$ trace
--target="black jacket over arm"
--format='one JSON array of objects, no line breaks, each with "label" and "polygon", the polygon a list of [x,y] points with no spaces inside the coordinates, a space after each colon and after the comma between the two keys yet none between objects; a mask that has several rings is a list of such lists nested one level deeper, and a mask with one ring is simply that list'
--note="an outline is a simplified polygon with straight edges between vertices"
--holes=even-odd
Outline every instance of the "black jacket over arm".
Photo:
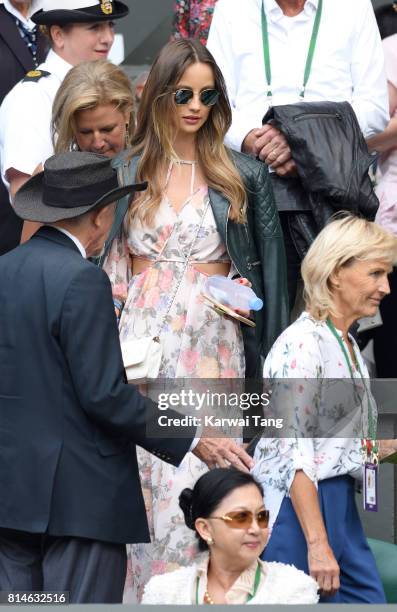
[{"label": "black jacket over arm", "polygon": [[[314,239],[335,212],[346,210],[374,221],[379,202],[374,192],[368,173],[369,166],[375,161],[377,155],[370,155],[353,108],[348,102],[305,102],[271,107],[263,118],[263,123],[272,123],[285,135],[298,171],[299,179],[293,182],[294,187],[290,195],[290,206],[294,199],[294,190],[298,208],[290,227],[291,232],[297,251],[303,258]],[[312,215],[299,214],[300,204],[305,200]],[[286,179],[279,179],[273,186],[281,185]],[[276,199],[279,195],[275,189]],[[294,210],[293,204],[290,210]]]},{"label": "black jacket over arm", "polygon": [[56,229],[43,226],[32,239],[0,259],[0,488],[1,492],[0,527],[64,536],[78,536],[113,542],[148,542],[148,532],[135,451],[136,443],[177,466],[191,445],[191,439],[146,439],[146,422],[156,420],[159,413],[153,402],[142,397],[135,387],[124,383],[124,373],[109,280],[103,271],[84,259],[73,242]]}]

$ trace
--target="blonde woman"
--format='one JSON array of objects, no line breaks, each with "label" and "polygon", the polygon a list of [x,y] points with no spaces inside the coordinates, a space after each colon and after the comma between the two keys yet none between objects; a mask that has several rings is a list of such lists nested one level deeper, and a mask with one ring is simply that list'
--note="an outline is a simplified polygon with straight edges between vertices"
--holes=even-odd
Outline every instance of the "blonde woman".
[{"label": "blonde woman", "polygon": [[[352,216],[330,222],[315,239],[302,263],[306,310],[278,339],[265,361],[264,378],[271,378],[277,390],[277,379],[281,379],[283,388],[294,385],[293,403],[285,404],[285,411],[296,413],[309,423],[325,424],[334,417],[337,427],[349,401],[358,414],[357,432],[350,428],[351,437],[302,437],[260,440],[255,451],[256,465],[253,472],[265,491],[264,503],[270,512],[272,533],[262,559],[292,564],[317,579],[323,601],[342,603],[385,603],[385,597],[373,557],[366,540],[355,504],[355,479],[361,481],[363,473],[372,475],[372,468],[363,469],[363,465],[375,465],[379,459],[396,451],[397,441],[376,441],[377,410],[367,382],[368,372],[355,340],[349,333],[350,326],[360,318],[374,315],[381,301],[389,292],[388,276],[397,259],[397,238],[374,223]],[[353,411],[346,413],[349,424]],[[366,496],[367,510],[372,499]]]},{"label": "blonde woman", "polygon": [[[80,64],[69,71],[61,85],[54,100],[51,127],[55,153],[77,150],[102,154],[112,158],[130,146],[135,126],[133,89],[130,80],[124,71],[107,60],[97,60]],[[102,262],[112,240],[119,228],[128,208],[129,198],[123,198],[118,203],[115,215],[115,221],[109,236],[108,244],[98,262]],[[116,313],[119,303],[116,300]]]},{"label": "blonde woman", "polygon": [[[178,40],[166,45],[154,63],[143,92],[131,154],[124,156],[121,162],[129,167],[130,175],[149,180],[148,195],[133,200],[125,223],[123,240],[115,240],[105,265],[113,286],[114,296],[125,303],[120,322],[120,337],[123,342],[149,336],[159,336],[163,352],[159,375],[163,378],[230,378],[254,375],[276,336],[285,327],[287,320],[287,297],[285,283],[285,260],[282,237],[265,166],[244,155],[228,151],[222,142],[231,122],[231,113],[223,78],[211,55],[197,40]],[[185,528],[178,502],[179,490],[194,483],[204,467],[199,461],[187,459],[176,471],[143,451],[139,455],[142,480],[151,521],[153,544],[131,547],[131,586],[140,598],[143,586],[150,576],[189,563],[196,552],[194,539]],[[257,295],[265,301],[264,311],[255,314],[256,329],[244,328],[236,319],[220,316],[202,298],[206,276],[215,274],[247,278]]]},{"label": "blonde woman", "polygon": [[71,69],[63,81],[58,91],[53,104],[52,123],[52,134],[55,153],[65,152],[72,149],[103,154],[109,157],[113,157],[124,149],[130,147],[134,126],[133,103],[133,92],[131,82],[123,70],[106,60],[99,60],[88,62],[84,62]]},{"label": "blonde woman", "polygon": [[[82,62],[68,72],[58,90],[53,102],[51,122],[52,143],[55,153],[66,152],[75,149],[80,151],[101,153],[112,157],[130,145],[132,134],[134,129],[133,96],[131,84],[126,74],[119,68],[106,59]],[[25,221],[23,234],[28,238],[41,226],[36,223]],[[125,212],[128,202],[124,200],[124,204],[119,206],[118,211]],[[42,170],[42,163],[35,169],[34,174]]]}]

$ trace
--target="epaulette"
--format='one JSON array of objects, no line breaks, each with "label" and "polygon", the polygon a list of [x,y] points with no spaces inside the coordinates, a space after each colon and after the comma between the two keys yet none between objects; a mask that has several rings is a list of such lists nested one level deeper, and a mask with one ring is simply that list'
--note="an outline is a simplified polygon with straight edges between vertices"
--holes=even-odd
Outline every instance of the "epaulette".
[{"label": "epaulette", "polygon": [[47,71],[39,70],[30,70],[25,76],[22,80],[22,82],[38,82],[42,77],[46,77],[50,75],[51,73]]}]

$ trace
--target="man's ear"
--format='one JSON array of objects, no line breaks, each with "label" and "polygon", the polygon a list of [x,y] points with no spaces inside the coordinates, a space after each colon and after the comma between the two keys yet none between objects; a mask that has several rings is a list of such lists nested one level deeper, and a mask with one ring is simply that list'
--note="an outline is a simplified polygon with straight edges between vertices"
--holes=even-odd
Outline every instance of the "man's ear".
[{"label": "man's ear", "polygon": [[109,211],[108,211],[106,206],[104,207],[103,207],[98,210],[94,210],[92,214],[92,222],[96,228],[100,228],[102,226],[103,222],[107,216]]}]

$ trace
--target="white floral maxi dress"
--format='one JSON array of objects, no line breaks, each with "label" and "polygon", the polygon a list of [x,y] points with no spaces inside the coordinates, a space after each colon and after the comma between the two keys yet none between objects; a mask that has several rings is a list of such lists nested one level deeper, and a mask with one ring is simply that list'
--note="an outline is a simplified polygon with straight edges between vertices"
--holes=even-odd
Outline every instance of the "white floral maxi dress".
[{"label": "white floral maxi dress", "polygon": [[[120,296],[126,293],[128,280],[128,294],[120,322],[120,337],[122,341],[149,335],[157,335],[169,302],[184,266],[184,259],[190,248],[204,212],[206,212],[186,270],[160,335],[163,353],[159,377],[165,378],[227,378],[244,377],[245,364],[242,337],[239,324],[214,312],[202,298],[203,285],[207,277],[194,267],[194,263],[225,262],[230,261],[225,247],[217,230],[211,207],[207,207],[208,193],[206,188],[201,188],[191,196],[178,214],[164,196],[152,227],[144,226],[138,221],[128,228],[124,240],[115,241],[105,265],[111,280],[114,294]],[[135,544],[128,547],[128,568],[125,601],[140,601],[144,585],[152,575],[165,572],[183,565],[190,565],[196,553],[196,540],[193,532],[186,527],[178,503],[178,497],[183,488],[192,486],[201,474],[207,470],[206,466],[189,452],[180,466],[176,468],[138,447],[138,460],[152,544]],[[140,274],[130,277],[130,254],[153,260],[153,264]]]}]

